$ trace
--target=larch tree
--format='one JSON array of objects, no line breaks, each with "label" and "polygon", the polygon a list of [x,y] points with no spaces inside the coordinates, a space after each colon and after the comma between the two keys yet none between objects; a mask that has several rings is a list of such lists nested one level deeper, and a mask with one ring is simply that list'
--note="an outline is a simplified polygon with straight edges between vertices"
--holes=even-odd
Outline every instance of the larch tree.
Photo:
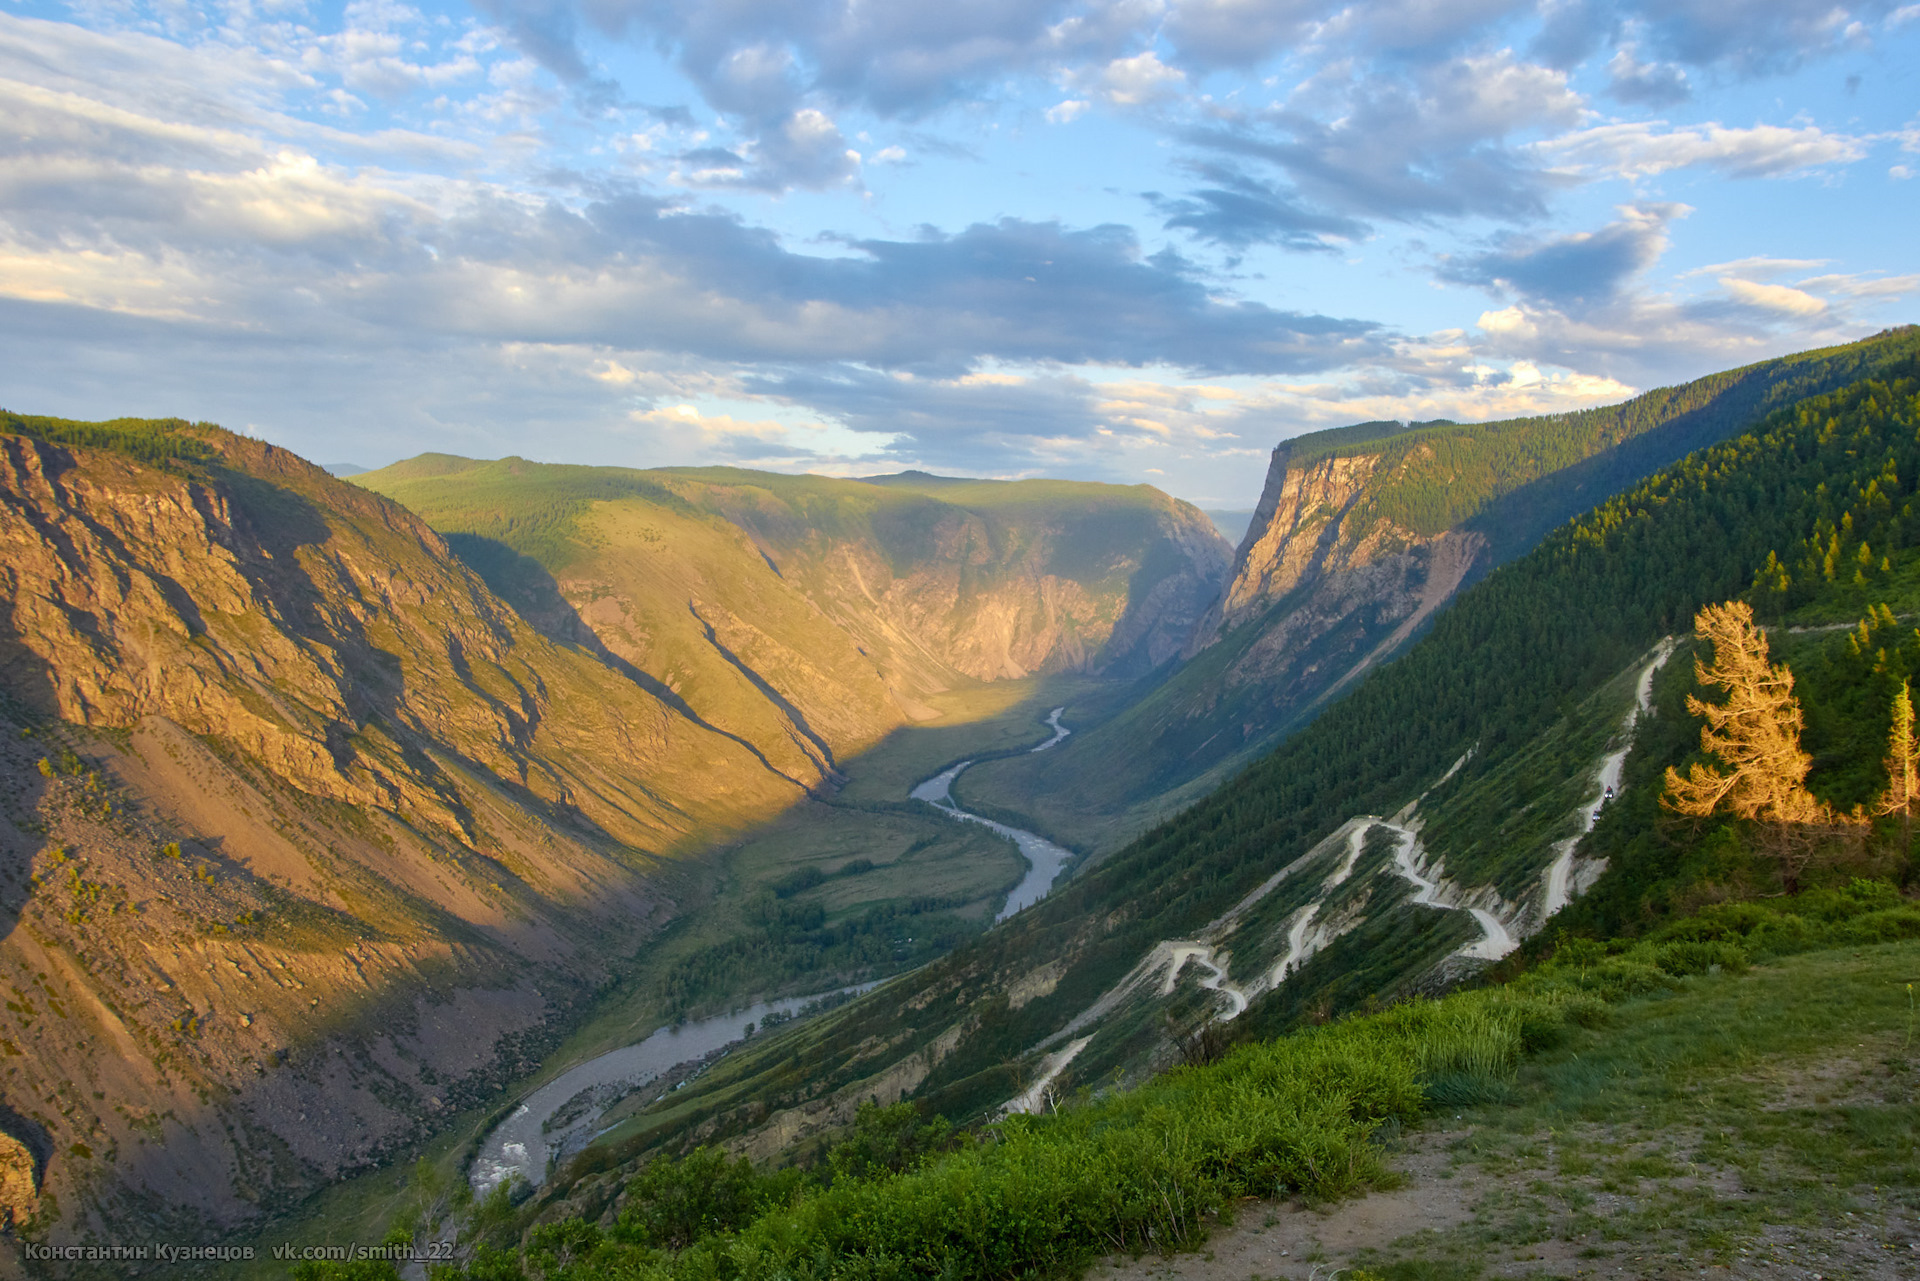
[{"label": "larch tree", "polygon": [[1865,831],[1864,816],[1837,813],[1804,787],[1812,758],[1799,747],[1804,715],[1793,692],[1794,678],[1787,665],[1771,665],[1766,637],[1754,623],[1751,607],[1742,601],[1704,607],[1695,617],[1695,636],[1713,645],[1713,663],[1694,662],[1697,682],[1726,691],[1724,702],[1711,703],[1689,694],[1688,710],[1706,721],[1701,733],[1702,749],[1720,759],[1726,770],[1695,762],[1685,776],[1669,766],[1662,803],[1679,813],[1702,817],[1723,811],[1755,823],[1761,851],[1777,863],[1787,890],[1797,889],[1799,877],[1826,846],[1838,839],[1853,840]]},{"label": "larch tree", "polygon": [[1903,681],[1893,697],[1888,755],[1885,762],[1890,784],[1874,807],[1874,813],[1885,816],[1898,815],[1903,819],[1903,830],[1910,848],[1912,815],[1920,805],[1920,742],[1916,742],[1914,713],[1909,682]]},{"label": "larch tree", "polygon": [[1770,665],[1767,638],[1754,623],[1750,605],[1737,601],[1701,608],[1695,619],[1696,637],[1713,645],[1713,664],[1694,661],[1699,684],[1726,690],[1726,701],[1712,704],[1689,694],[1688,711],[1707,720],[1701,734],[1702,749],[1718,757],[1728,768],[1726,772],[1696,762],[1685,776],[1669,766],[1664,802],[1680,813],[1703,817],[1724,810],[1740,818],[1772,822],[1810,822],[1820,817],[1821,805],[1803,786],[1812,760],[1798,744],[1804,717],[1793,692],[1794,679],[1789,667]]}]

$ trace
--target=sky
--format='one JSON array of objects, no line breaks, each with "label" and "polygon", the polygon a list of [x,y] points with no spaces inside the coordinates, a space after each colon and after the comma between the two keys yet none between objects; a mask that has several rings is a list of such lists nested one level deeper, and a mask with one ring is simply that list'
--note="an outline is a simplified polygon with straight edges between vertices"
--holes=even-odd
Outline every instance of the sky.
[{"label": "sky", "polygon": [[425,451],[641,467],[708,463],[853,476],[898,471],[1149,483],[1211,509],[1253,506],[1274,444],[1306,431],[1373,419],[1476,421],[1584,407],[1766,357],[1861,337],[1920,317],[1920,4],[1881,0],[827,0],[476,0],[470,4],[0,0],[0,406],[72,418],[175,415],[252,433],[321,462],[378,466]]}]

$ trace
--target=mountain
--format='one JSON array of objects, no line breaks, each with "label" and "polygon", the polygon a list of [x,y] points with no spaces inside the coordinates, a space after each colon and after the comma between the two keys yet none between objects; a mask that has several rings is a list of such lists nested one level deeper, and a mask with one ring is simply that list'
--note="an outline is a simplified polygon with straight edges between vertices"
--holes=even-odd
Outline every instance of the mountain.
[{"label": "mountain", "polygon": [[1208,509],[1206,513],[1224,538],[1237,546],[1242,541],[1254,515],[1253,509],[1236,510],[1218,509]]},{"label": "mountain", "polygon": [[1373,422],[1302,436],[1275,448],[1261,502],[1239,547],[1230,583],[1183,647],[1183,662],[1110,713],[1102,706],[1085,709],[1091,724],[1031,770],[1022,762],[991,762],[967,773],[961,793],[996,810],[1025,814],[1044,829],[1106,850],[1217,786],[1313,717],[1361,675],[1399,652],[1464,587],[1533,546],[1555,526],[1692,452],[1746,429],[1772,409],[1892,367],[1920,347],[1920,329],[1905,327],[1851,344],[1749,365],[1596,410],[1483,424]]},{"label": "mountain", "polygon": [[753,745],[788,776],[817,787],[832,781],[836,760],[869,747],[892,729],[931,717],[926,698],[963,684],[1054,672],[1133,676],[1171,658],[1219,591],[1231,554],[1200,511],[1152,489],[1050,481],[999,482],[935,477],[913,472],[861,481],[716,468],[638,471],[426,456],[354,479],[418,511],[506,599],[549,635],[592,646],[664,683],[703,720]]},{"label": "mountain", "polygon": [[[1176,645],[1222,580],[1229,557],[1198,513],[1148,489],[965,483],[966,507],[904,489],[729,471],[656,477],[429,458],[372,477],[492,514],[444,537],[416,512],[260,441],[173,419],[92,423],[0,415],[0,768],[0,979],[11,995],[0,1024],[2,1212],[58,1239],[108,1225],[191,1238],[249,1223],[413,1146],[532,1068],[688,906],[699,879],[672,873],[833,789],[836,761],[927,710],[915,695],[1017,669],[1133,664]],[[939,858],[947,838],[983,839],[935,816],[887,815],[886,840]]]},{"label": "mountain", "polygon": [[260,441],[181,421],[78,424],[9,415],[0,425],[0,568],[5,877],[6,1129],[39,1156],[47,1216],[173,1226],[235,1223],[382,1156],[526,1069],[541,1043],[673,909],[648,874],[792,803],[797,790],[740,743],[686,715],[586,650],[544,638],[497,599],[413,513]]},{"label": "mountain", "polygon": [[[1140,1077],[1230,1039],[1262,1036],[1445,986],[1493,966],[1521,939],[1631,933],[1706,904],[1735,900],[1700,939],[1743,936],[1766,918],[1736,901],[1780,892],[1787,870],[1733,821],[1673,822],[1658,805],[1664,770],[1699,758],[1689,631],[1700,606],[1744,595],[1754,601],[1803,684],[1815,792],[1844,814],[1887,787],[1883,756],[1893,691],[1920,669],[1911,618],[1920,601],[1920,355],[1910,348],[1869,378],[1779,408],[1750,432],[1692,455],[1594,509],[1472,587],[1397,661],[1362,676],[1352,692],[1236,779],[974,942],[818,1021],[739,1051],[628,1127],[625,1147],[586,1157],[537,1201],[533,1217],[597,1216],[646,1152],[710,1140],[764,1158],[848,1126],[860,1101],[908,1099],[953,1120],[987,1117],[1043,1082],[1059,1097]],[[1835,833],[1811,868],[1835,883],[1912,866],[1898,821],[1864,845]]]}]

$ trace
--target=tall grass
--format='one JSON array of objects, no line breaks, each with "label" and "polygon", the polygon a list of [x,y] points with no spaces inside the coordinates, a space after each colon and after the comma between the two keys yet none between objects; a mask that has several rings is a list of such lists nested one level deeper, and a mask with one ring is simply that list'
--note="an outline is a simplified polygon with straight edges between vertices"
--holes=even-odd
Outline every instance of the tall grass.
[{"label": "tall grass", "polygon": [[974,1278],[1070,1272],[1098,1254],[1192,1246],[1237,1199],[1302,1194],[1321,1199],[1351,1193],[1388,1179],[1375,1135],[1416,1118],[1428,1104],[1491,1096],[1506,1088],[1527,1045],[1598,1004],[1585,994],[1557,990],[1526,994],[1498,989],[1406,1004],[1267,1042],[1240,1046],[1212,1065],[1175,1069],[1144,1084],[1042,1117],[1011,1116],[970,1146],[937,1155],[899,1173],[805,1185],[734,1232],[708,1234],[677,1254],[650,1247],[636,1204],[608,1231],[578,1220],[537,1226],[523,1252],[486,1251],[466,1269],[442,1269],[442,1280],[539,1276],[570,1281],[644,1277],[657,1281],[761,1281],[842,1278]]}]

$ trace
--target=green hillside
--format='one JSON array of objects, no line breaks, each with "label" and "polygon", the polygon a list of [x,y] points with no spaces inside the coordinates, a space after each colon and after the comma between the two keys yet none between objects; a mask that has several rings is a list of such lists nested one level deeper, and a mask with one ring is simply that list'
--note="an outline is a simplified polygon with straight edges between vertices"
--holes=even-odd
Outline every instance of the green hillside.
[{"label": "green hillside", "polygon": [[[1786,1212],[1813,1171],[1834,1171],[1847,1198],[1871,1184],[1912,1199],[1916,1129],[1909,1098],[1786,1129],[1768,1122],[1748,1081],[1759,1063],[1821,1053],[1839,1031],[1888,1054],[1910,1013],[1889,980],[1912,972],[1920,913],[1899,888],[1912,874],[1911,833],[1893,816],[1814,836],[1819,857],[1787,875],[1761,827],[1728,817],[1680,820],[1658,805],[1664,769],[1700,759],[1689,634],[1701,605],[1747,596],[1797,678],[1814,794],[1841,812],[1881,794],[1893,691],[1920,666],[1920,361],[1779,410],[1752,433],[1695,454],[1564,528],[1463,596],[1421,642],[1232,784],[980,939],[832,1014],[740,1049],[579,1157],[531,1202],[484,1207],[473,1225],[509,1252],[479,1257],[473,1277],[571,1262],[572,1275],[769,1276],[803,1259],[817,1276],[1073,1271],[1101,1251],[1195,1243],[1237,1197],[1347,1194],[1382,1179],[1382,1139],[1434,1111],[1519,1105],[1514,1127],[1558,1126],[1588,1163],[1614,1151],[1581,1127],[1624,1106],[1644,1116],[1684,1082],[1714,1082],[1713,1123],[1774,1163],[1745,1177],[1755,1197]],[[1579,849],[1612,860],[1592,890],[1467,992],[1436,1002],[1414,999],[1442,969],[1475,928],[1465,912],[1423,905],[1381,868],[1385,842],[1355,843],[1349,887],[1371,886],[1355,924],[1237,1018],[1188,974],[1171,992],[1118,1005],[1056,1084],[1057,1114],[960,1134],[952,1126],[990,1117],[1032,1079],[1039,1047],[1164,941],[1187,939],[1357,815],[1422,813],[1430,854],[1458,884],[1520,889],[1579,816],[1569,812],[1663,637],[1682,645],[1653,680],[1652,713],[1632,740],[1621,791]],[[1694,1203],[1685,1221],[1569,1217],[1600,1258],[1613,1229],[1675,1249],[1724,1251],[1756,1230],[1753,1216]],[[784,1117],[786,1171],[725,1162],[698,1147]],[[818,1104],[900,1094],[911,1106],[840,1115]],[[1638,1156],[1629,1173],[1671,1197],[1666,1165]],[[1494,1215],[1481,1230],[1536,1242],[1541,1229]],[[1471,1260],[1478,1237],[1432,1238],[1424,1249]],[[1576,1204],[1592,1166],[1558,1169]],[[1704,1135],[1695,1161],[1734,1162]],[[1536,1182],[1514,1196],[1553,1197]]]},{"label": "green hillside", "polygon": [[1392,657],[1379,651],[1414,606],[1409,593],[1340,586],[1344,552],[1373,540],[1384,550],[1352,568],[1376,573],[1382,557],[1413,538],[1443,534],[1485,540],[1466,582],[1534,547],[1548,531],[1688,454],[1750,427],[1774,409],[1896,366],[1920,352],[1920,329],[1909,326],[1864,341],[1758,363],[1590,411],[1489,423],[1365,424],[1302,436],[1279,446],[1275,464],[1295,475],[1331,458],[1363,461],[1366,475],[1344,510],[1327,514],[1327,533],[1312,525],[1304,536],[1329,541],[1330,569],[1273,599],[1254,597],[1239,615],[1229,610],[1217,639],[1176,670],[1160,672],[1125,701],[1068,709],[1083,732],[1038,763],[994,763],[970,772],[962,785],[967,797],[1006,812],[1026,814],[1040,830],[1109,848],[1207,794],[1319,713],[1358,664]]}]

